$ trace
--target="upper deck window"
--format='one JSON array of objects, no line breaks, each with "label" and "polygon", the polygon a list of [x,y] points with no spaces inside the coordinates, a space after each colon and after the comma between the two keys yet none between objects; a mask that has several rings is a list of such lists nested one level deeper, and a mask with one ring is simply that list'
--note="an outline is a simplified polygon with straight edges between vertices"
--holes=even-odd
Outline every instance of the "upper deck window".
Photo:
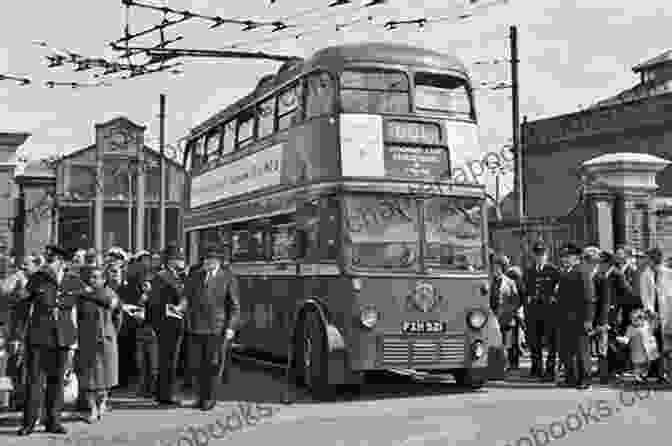
[{"label": "upper deck window", "polygon": [[473,118],[470,94],[467,87],[467,82],[463,79],[447,75],[427,73],[416,73],[415,78],[415,99],[417,110],[432,111],[446,113],[469,119]]},{"label": "upper deck window", "polygon": [[231,120],[223,125],[222,128],[223,135],[222,140],[222,154],[225,155],[230,153],[234,151],[235,147],[236,133],[236,124],[235,120]]},{"label": "upper deck window", "polygon": [[219,128],[214,128],[208,135],[205,144],[205,149],[208,163],[212,163],[217,162],[219,158],[220,138],[220,132]]},{"label": "upper deck window", "polygon": [[333,112],[334,94],[335,90],[331,76],[326,72],[319,72],[308,75],[306,79],[307,88],[306,103],[306,118],[310,118],[327,114]]},{"label": "upper deck window", "polygon": [[241,113],[238,118],[238,127],[237,146],[240,148],[246,146],[254,140],[254,130],[255,118],[253,109],[249,109],[249,110]]},{"label": "upper deck window", "polygon": [[278,98],[278,130],[283,130],[290,127],[301,119],[301,110],[302,94],[303,90],[301,81],[294,84],[280,94]]},{"label": "upper deck window", "polygon": [[342,73],[340,82],[341,88],[341,104],[343,112],[350,112],[402,114],[409,113],[410,109],[409,92],[409,84],[408,79],[404,73],[393,71],[369,70],[347,70]]},{"label": "upper deck window", "polygon": [[191,154],[192,162],[192,167],[197,170],[203,167],[203,166],[207,161],[204,148],[204,137],[202,136],[196,139],[193,144],[192,149],[192,156]]},{"label": "upper deck window", "polygon": [[274,125],[275,117],[275,96],[262,102],[258,107],[258,128],[259,138],[263,138],[274,133],[275,129]]}]

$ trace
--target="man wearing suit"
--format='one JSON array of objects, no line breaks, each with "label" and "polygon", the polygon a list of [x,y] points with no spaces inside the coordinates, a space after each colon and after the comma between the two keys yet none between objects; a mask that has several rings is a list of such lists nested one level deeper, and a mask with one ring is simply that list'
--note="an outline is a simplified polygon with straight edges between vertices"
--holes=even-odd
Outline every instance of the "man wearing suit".
[{"label": "man wearing suit", "polygon": [[180,405],[179,401],[173,400],[177,377],[177,367],[184,331],[184,324],[182,312],[184,308],[177,306],[182,302],[184,285],[181,276],[181,272],[184,268],[184,259],[176,246],[168,246],[164,254],[164,266],[154,277],[151,284],[147,315],[147,322],[154,330],[157,336],[159,353],[159,375],[155,398],[159,405],[168,407]]},{"label": "man wearing suit", "polygon": [[[546,246],[541,242],[536,242],[533,247],[533,252],[535,256],[535,264],[525,272],[524,277],[526,298],[524,301],[528,340],[530,347],[532,366],[530,374],[532,377],[545,378],[551,381],[555,380],[556,370],[557,345],[556,296],[556,286],[559,280],[559,271],[555,266],[548,262],[548,254]],[[543,351],[544,339],[548,346],[548,353],[545,372],[543,365]]]},{"label": "man wearing suit", "polygon": [[[194,407],[206,411],[210,410],[215,406],[216,387],[220,379],[222,367],[226,367],[226,351],[229,343],[233,338],[240,319],[239,287],[237,279],[228,266],[228,256],[224,253],[211,249],[206,252],[203,267],[191,273],[181,305],[187,311],[187,329],[190,335],[190,365],[197,380],[198,399]],[[222,265],[222,258],[226,259],[226,265]]]},{"label": "man wearing suit", "polygon": [[592,331],[595,312],[596,295],[595,284],[595,261],[599,262],[599,249],[596,256],[593,250],[586,249],[583,262],[578,261],[582,252],[574,245],[568,244],[565,249],[567,254],[567,261],[571,266],[567,272],[563,274],[560,280],[558,293],[559,299],[558,313],[563,319],[560,326],[561,349],[567,369],[566,382],[559,384],[564,387],[575,387],[582,390],[590,389],[588,372],[591,364],[590,351],[590,339],[589,335]]},{"label": "man wearing suit", "polygon": [[[27,300],[32,305],[31,314],[26,332],[27,358],[27,385],[22,427],[17,434],[23,436],[31,434],[36,428],[41,402],[45,400],[45,426],[48,433],[65,434],[66,430],[60,423],[64,392],[64,376],[67,363],[72,360],[72,348],[77,342],[77,332],[72,314],[78,298],[82,298],[87,286],[75,275],[66,273],[66,260],[69,256],[66,250],[50,245],[47,249],[47,264],[45,268],[34,273],[28,282],[24,294],[19,298]],[[42,377],[46,377],[46,395],[42,386]]]}]

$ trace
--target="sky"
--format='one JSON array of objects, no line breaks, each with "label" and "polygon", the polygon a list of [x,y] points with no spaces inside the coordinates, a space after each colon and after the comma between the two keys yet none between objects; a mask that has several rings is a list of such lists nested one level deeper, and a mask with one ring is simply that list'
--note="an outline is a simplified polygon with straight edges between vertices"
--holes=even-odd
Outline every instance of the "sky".
[{"label": "sky", "polygon": [[[508,4],[478,10],[471,19],[455,19],[466,7],[467,0],[388,0],[386,5],[357,10],[366,0],[355,0],[349,7],[327,8],[329,0],[248,0],[142,0],[146,3],[232,18],[275,20],[288,17],[287,21],[299,27],[271,34],[269,29],[244,32],[236,24],[209,29],[209,23],[196,20],[169,29],[167,37],[184,36],[174,47],[218,49],[242,42],[249,49],[305,57],[326,46],[363,41],[400,42],[458,55],[467,65],[475,82],[509,82],[511,73],[506,63],[484,65],[475,63],[509,58],[509,25],[518,26],[520,63],[520,112],[530,120],[570,113],[633,86],[638,80],[630,67],[668,50],[669,19],[672,15],[672,4],[667,0],[626,1],[622,0],[509,0]],[[279,62],[254,60],[184,59],[183,74],[159,73],[128,80],[111,80],[108,87],[73,89],[66,87],[44,88],[43,81],[92,82],[92,72],[74,72],[68,67],[48,69],[45,56],[51,52],[32,43],[37,40],[90,57],[116,57],[108,44],[122,36],[125,14],[120,0],[84,0],[52,1],[24,0],[4,5],[0,20],[0,73],[32,78],[30,87],[0,80],[0,131],[30,132],[31,136],[20,151],[31,159],[77,150],[94,143],[94,125],[123,115],[147,128],[146,144],[158,148],[159,94],[167,95],[166,142],[175,143],[186,135],[190,129],[252,90],[261,76],[278,70]],[[478,90],[477,97],[483,152],[497,151],[510,141],[512,124],[510,90]],[[130,32],[150,27],[161,20],[161,13],[130,10]],[[412,19],[421,17],[446,19],[422,28],[412,25],[388,31],[380,25],[388,20]],[[364,14],[374,17],[337,32],[334,25],[351,22]],[[502,195],[510,190],[511,175],[502,178]],[[159,37],[155,34],[137,43],[155,44]],[[292,18],[297,13],[317,8],[315,13]],[[311,31],[298,40],[292,36],[303,31]]]}]

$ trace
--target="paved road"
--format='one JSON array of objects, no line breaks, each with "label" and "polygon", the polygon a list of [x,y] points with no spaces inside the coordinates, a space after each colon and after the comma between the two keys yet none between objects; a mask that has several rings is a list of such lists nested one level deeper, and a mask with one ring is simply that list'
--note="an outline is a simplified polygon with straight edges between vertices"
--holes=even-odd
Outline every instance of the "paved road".
[{"label": "paved road", "polygon": [[[26,439],[13,436],[18,424],[18,414],[3,415],[0,419],[0,445],[107,445],[178,446],[290,444],[294,446],[334,445],[401,446],[428,445],[517,445],[515,441],[537,425],[544,428],[555,422],[564,422],[565,438],[546,442],[546,434],[537,430],[538,444],[579,445],[592,444],[631,445],[640,443],[645,437],[669,439],[669,409],[672,405],[672,388],[640,392],[638,400],[632,389],[622,395],[617,387],[595,387],[590,391],[582,392],[572,389],[559,389],[550,384],[539,384],[517,377],[494,383],[480,392],[467,392],[449,383],[417,383],[405,378],[382,376],[363,391],[344,395],[334,402],[317,404],[302,392],[297,392],[294,405],[282,405],[284,387],[280,376],[276,373],[249,366],[239,366],[232,372],[230,385],[223,386],[220,396],[222,400],[214,412],[204,413],[189,409],[160,410],[152,407],[151,403],[118,395],[115,399],[114,410],[101,424],[93,425],[71,420],[66,423],[71,432],[66,438],[39,433]],[[197,433],[199,441],[186,441],[195,433],[182,434],[191,427],[204,429],[221,439],[213,439]],[[553,434],[562,436],[561,424],[553,424]],[[521,440],[520,445],[536,445],[533,441]],[[247,421],[241,421],[240,412],[247,412]],[[592,405],[599,405],[597,412],[586,410]],[[576,431],[568,432],[566,423]]]}]

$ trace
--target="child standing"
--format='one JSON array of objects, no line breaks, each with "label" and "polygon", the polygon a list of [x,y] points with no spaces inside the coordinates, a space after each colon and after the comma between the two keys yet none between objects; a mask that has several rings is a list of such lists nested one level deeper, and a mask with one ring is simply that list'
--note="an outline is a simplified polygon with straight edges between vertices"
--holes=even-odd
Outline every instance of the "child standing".
[{"label": "child standing", "polygon": [[631,322],[626,331],[625,335],[617,338],[620,343],[628,345],[630,350],[630,358],[634,368],[635,380],[640,383],[645,382],[652,361],[655,361],[659,356],[658,347],[653,332],[655,320],[652,320],[652,315],[648,314],[643,310],[638,309],[631,313]]}]

